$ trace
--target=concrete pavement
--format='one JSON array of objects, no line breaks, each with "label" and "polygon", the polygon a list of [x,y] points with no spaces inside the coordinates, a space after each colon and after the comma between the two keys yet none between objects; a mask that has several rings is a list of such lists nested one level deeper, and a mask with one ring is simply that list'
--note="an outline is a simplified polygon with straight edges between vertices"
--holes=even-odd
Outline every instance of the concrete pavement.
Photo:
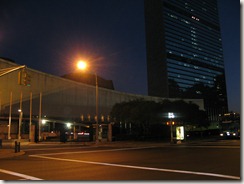
[{"label": "concrete pavement", "polygon": [[[25,154],[25,152],[21,150],[21,147],[30,145],[30,146],[57,145],[61,145],[65,146],[72,145],[91,146],[110,146],[127,147],[144,146],[150,144],[150,145],[154,144],[154,143],[140,141],[119,141],[111,142],[103,141],[105,142],[100,142],[97,144],[94,142],[64,142],[66,143],[60,142],[40,142],[36,143],[34,142],[30,142],[27,140],[21,140],[20,143],[20,152],[15,153],[15,141],[19,142],[19,140],[3,140],[2,143],[2,149],[0,146],[0,159],[10,158],[12,157],[19,156]],[[160,143],[155,143],[157,146]]]},{"label": "concrete pavement", "polygon": [[[2,140],[2,144],[0,146],[0,159],[10,158],[12,157],[19,156],[25,154],[25,152],[21,150],[22,146],[26,146],[25,147],[29,145],[32,146],[50,145],[72,145],[77,144],[85,146],[91,145],[95,145],[95,142],[65,142],[65,143],[57,141],[58,142],[37,142],[39,143],[33,142],[29,142],[29,140],[22,139],[19,141],[18,139],[14,139],[12,140]],[[20,150],[19,152],[15,152],[15,141],[20,142]],[[104,143],[99,143],[102,144]]]},{"label": "concrete pavement", "polygon": [[26,152],[22,151],[15,153],[15,150],[13,149],[0,149],[0,159],[11,158],[12,157],[19,156],[25,154],[25,153]]},{"label": "concrete pavement", "polygon": [[[9,158],[25,154],[25,152],[20,150],[20,151],[15,153],[15,141],[18,141],[16,140],[2,140],[2,145],[0,145],[0,159]],[[21,144],[27,144],[27,141],[25,140],[21,140]]]}]

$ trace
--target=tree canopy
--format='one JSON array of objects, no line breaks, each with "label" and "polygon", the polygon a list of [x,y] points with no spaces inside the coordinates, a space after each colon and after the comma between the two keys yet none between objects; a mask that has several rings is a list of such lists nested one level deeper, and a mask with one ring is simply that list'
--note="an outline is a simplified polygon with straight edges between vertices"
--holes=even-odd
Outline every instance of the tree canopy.
[{"label": "tree canopy", "polygon": [[133,132],[139,135],[145,135],[150,134],[150,126],[157,124],[166,124],[167,121],[169,121],[168,112],[173,112],[175,115],[174,121],[179,124],[190,125],[201,126],[205,127],[209,125],[207,118],[206,111],[200,110],[198,105],[192,103],[188,103],[182,100],[173,101],[165,100],[159,102],[151,101],[147,101],[143,99],[137,99],[131,101],[119,103],[115,104],[111,111],[111,116],[115,122],[130,123],[132,124],[132,128]]}]

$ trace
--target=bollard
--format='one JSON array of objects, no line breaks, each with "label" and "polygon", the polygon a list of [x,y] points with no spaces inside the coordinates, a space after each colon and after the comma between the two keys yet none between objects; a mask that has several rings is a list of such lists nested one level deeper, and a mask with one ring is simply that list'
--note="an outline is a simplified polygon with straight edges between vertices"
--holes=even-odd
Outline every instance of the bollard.
[{"label": "bollard", "polygon": [[18,148],[18,152],[20,152],[20,143],[19,141]]},{"label": "bollard", "polygon": [[16,154],[18,150],[17,147],[17,141],[15,141],[15,152]]},{"label": "bollard", "polygon": [[15,153],[20,152],[20,142],[15,141]]}]

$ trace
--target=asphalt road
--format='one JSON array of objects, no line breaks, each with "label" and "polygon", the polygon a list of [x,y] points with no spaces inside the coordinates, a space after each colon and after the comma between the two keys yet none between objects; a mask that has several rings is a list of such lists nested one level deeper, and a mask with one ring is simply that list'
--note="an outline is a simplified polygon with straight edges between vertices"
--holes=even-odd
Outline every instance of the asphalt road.
[{"label": "asphalt road", "polygon": [[171,145],[168,143],[137,143],[133,142],[129,143],[116,143],[86,146],[79,144],[45,144],[31,145],[23,147],[25,154],[21,156],[10,158],[0,160],[0,180],[45,180],[54,181],[52,180],[100,181],[160,181],[165,180],[169,181],[196,180],[205,181],[216,180],[240,180],[240,172],[241,168],[240,157],[240,140],[225,140],[214,142],[201,142],[190,144]]}]

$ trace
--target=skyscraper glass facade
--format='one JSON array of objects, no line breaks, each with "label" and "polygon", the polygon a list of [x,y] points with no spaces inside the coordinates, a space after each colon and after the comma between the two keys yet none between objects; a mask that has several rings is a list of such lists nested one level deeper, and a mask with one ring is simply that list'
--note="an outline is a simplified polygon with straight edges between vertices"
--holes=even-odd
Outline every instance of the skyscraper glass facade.
[{"label": "skyscraper glass facade", "polygon": [[147,52],[148,78],[148,94],[154,96],[188,98],[205,98],[206,110],[213,111],[216,115],[228,110],[225,80],[224,63],[221,36],[217,4],[217,0],[145,0],[145,22],[146,30]]}]

